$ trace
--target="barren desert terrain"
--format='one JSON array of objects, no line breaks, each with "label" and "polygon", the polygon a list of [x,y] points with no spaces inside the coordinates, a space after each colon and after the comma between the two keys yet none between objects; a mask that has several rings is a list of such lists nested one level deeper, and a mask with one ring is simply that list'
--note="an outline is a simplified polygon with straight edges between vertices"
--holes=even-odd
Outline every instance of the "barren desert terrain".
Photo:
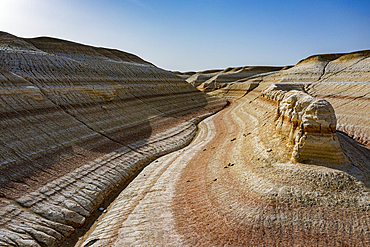
[{"label": "barren desert terrain", "polygon": [[309,56],[293,66],[273,67],[251,66],[188,73],[166,71],[132,54],[116,50],[89,46],[47,37],[27,39],[0,32],[0,95],[1,99],[0,158],[0,246],[240,246],[370,246],[370,120],[368,111],[370,100],[370,51]]}]

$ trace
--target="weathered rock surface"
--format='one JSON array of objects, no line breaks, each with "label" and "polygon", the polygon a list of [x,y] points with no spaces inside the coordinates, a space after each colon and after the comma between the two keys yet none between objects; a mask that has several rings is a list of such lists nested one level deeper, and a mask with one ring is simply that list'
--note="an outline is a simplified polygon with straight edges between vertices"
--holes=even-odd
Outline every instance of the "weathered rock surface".
[{"label": "weathered rock surface", "polygon": [[58,246],[79,227],[83,226],[105,200],[123,186],[134,175],[150,161],[159,156],[175,150],[188,144],[196,134],[196,123],[225,106],[225,100],[209,96],[197,90],[175,74],[158,68],[134,55],[116,50],[88,46],[62,40],[50,38],[24,39],[0,32],[0,115],[0,158],[0,245],[11,246]]},{"label": "weathered rock surface", "polygon": [[281,90],[278,86],[273,85],[262,92],[262,96],[277,102],[277,110],[275,119],[276,131],[288,138],[288,149],[292,149],[292,159],[295,161],[314,162],[341,165],[347,162],[341,148],[336,132],[336,119],[333,107],[326,100],[314,98],[306,93],[301,91],[292,90],[288,91]]},{"label": "weathered rock surface", "polygon": [[238,99],[244,96],[249,92],[256,89],[256,88],[259,84],[255,82],[234,82],[230,83],[226,83],[222,88],[212,91],[208,92],[209,95],[220,97],[227,99],[232,100]]},{"label": "weathered rock surface", "polygon": [[[210,94],[238,100],[232,102],[231,106],[201,123],[198,137],[186,148],[162,157],[149,165],[120,195],[103,216],[77,246],[145,246],[149,243],[158,246],[178,245],[192,246],[370,246],[370,148],[356,141],[366,143],[368,123],[367,98],[369,88],[368,51],[346,54],[320,55],[303,60],[293,67],[278,71],[258,74],[238,83],[229,83],[227,90],[214,88]],[[241,90],[232,90],[235,86]]]},{"label": "weathered rock surface", "polygon": [[307,92],[316,97],[324,98],[332,104],[335,110],[337,118],[337,129],[347,134],[356,140],[368,145],[370,144],[370,122],[369,113],[370,101],[369,94],[370,92],[369,81],[363,82],[316,82],[307,86]]},{"label": "weathered rock surface", "polygon": [[370,51],[359,51],[351,53],[327,54],[314,55],[300,61],[294,67],[283,69],[274,73],[264,74],[260,74],[254,77],[248,78],[251,80],[257,80],[261,82],[268,82],[272,83],[285,82],[293,82],[310,83],[318,81],[333,82],[368,82],[370,79],[369,71]]},{"label": "weathered rock surface", "polygon": [[196,87],[203,83],[205,81],[218,74],[222,72],[222,70],[207,70],[205,71],[193,73],[181,73],[183,77],[187,76],[186,81]]},{"label": "weathered rock surface", "polygon": [[[370,51],[358,51],[350,53],[329,54],[315,55],[302,60],[292,67],[288,67],[278,71],[258,74],[248,78],[242,84],[255,83],[271,83],[287,85],[290,83],[290,90],[300,90],[305,92],[314,97],[327,100],[333,107],[335,111],[337,120],[337,129],[345,133],[351,137],[365,144],[370,144],[370,134],[369,127],[370,125],[367,108],[370,107],[368,94],[370,93]],[[244,86],[235,84],[229,86],[228,90],[217,90],[212,92],[213,95],[217,95],[229,98],[237,98],[243,96],[243,93],[235,93],[231,87],[242,87]]]},{"label": "weathered rock surface", "polygon": [[[77,229],[84,225],[108,197],[119,192],[128,181],[143,168],[142,172],[125,188],[80,241],[77,246],[292,246],[370,246],[370,148],[360,143],[369,144],[368,96],[369,92],[370,51],[342,54],[316,55],[303,60],[293,67],[262,70],[250,67],[192,73],[173,73],[162,70],[134,55],[114,50],[92,47],[50,38],[24,39],[0,32],[1,133],[0,194],[0,246],[58,246]],[[200,123],[198,135],[195,123],[226,106],[226,101],[212,96],[217,95],[232,100],[231,106]],[[209,94],[204,94],[183,80],[187,77],[201,88]],[[189,144],[186,148],[174,151]]]},{"label": "weathered rock surface", "polygon": [[244,67],[228,68],[224,70],[209,70],[201,72],[198,72],[190,76],[186,81],[197,87],[199,89],[205,91],[210,91],[222,88],[233,82],[239,82],[247,80],[250,77],[270,72],[277,71],[283,69],[283,67],[261,66],[246,66]]},{"label": "weathered rock surface", "polygon": [[233,103],[226,109],[202,122],[196,139],[186,148],[164,156],[147,166],[143,171],[119,196],[103,216],[77,246],[147,246],[148,244],[158,246],[338,246],[366,246],[370,244],[369,214],[370,206],[369,188],[370,184],[369,162],[370,158],[369,148],[362,145],[345,136],[340,136],[343,152],[350,160],[350,165],[328,167],[326,163],[314,164],[291,162],[291,152],[286,151],[289,140],[275,131],[276,103],[259,95],[268,85],[261,84],[257,88]]},{"label": "weathered rock surface", "polygon": [[370,107],[368,94],[370,93],[370,51],[360,51],[352,53],[340,54],[316,55],[303,60],[292,68],[263,77],[262,82],[293,82],[296,84],[299,82],[304,83],[304,90],[312,96],[325,99],[331,103],[335,110],[337,119],[337,129],[344,132],[355,139],[365,144],[369,144],[370,140],[368,107]]}]

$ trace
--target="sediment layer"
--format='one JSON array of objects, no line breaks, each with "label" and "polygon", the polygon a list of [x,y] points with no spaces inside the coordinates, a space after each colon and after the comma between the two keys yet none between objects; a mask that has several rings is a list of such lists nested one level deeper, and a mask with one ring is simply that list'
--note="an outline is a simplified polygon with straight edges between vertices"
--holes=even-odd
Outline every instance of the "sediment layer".
[{"label": "sediment layer", "polygon": [[[139,171],[144,169],[120,194],[76,246],[162,246],[166,245],[205,246],[227,245],[234,246],[366,246],[370,245],[369,213],[370,209],[370,148],[364,144],[369,144],[368,102],[370,51],[310,56],[291,67],[245,67],[176,74],[158,68],[134,55],[116,50],[88,46],[52,38],[24,39],[0,32],[0,98],[2,102],[0,110],[0,146],[0,246],[59,246],[85,224],[105,201],[124,187]],[[196,123],[225,107],[227,101],[213,96],[221,96],[232,101],[231,106],[200,123],[198,135]],[[198,90],[190,84],[197,86],[208,94]]]},{"label": "sediment layer", "polygon": [[[195,73],[186,79],[186,81],[197,87],[199,89],[203,91],[210,91],[222,88],[233,82],[237,82],[244,81],[251,77],[261,74],[263,74],[284,69],[283,67],[263,66],[246,66],[244,67],[234,67],[236,68],[231,67],[223,70],[209,70]],[[182,74],[186,76],[186,73]]]},{"label": "sediment layer", "polygon": [[[174,245],[195,246],[366,246],[370,244],[369,216],[370,204],[370,148],[359,142],[368,143],[366,101],[369,79],[369,51],[346,54],[315,55],[301,61],[297,65],[280,70],[257,74],[238,81],[225,81],[226,87],[213,84],[205,90],[211,95],[220,95],[233,101],[230,107],[201,123],[199,135],[188,147],[163,157],[150,164],[119,196],[103,216],[76,246],[144,246],[148,243],[159,246]],[[192,79],[205,81],[221,71],[209,71],[205,73],[189,73]]]},{"label": "sediment layer", "polygon": [[345,133],[354,139],[368,145],[370,142],[369,136],[370,136],[369,128],[370,124],[367,110],[369,106],[370,60],[370,50],[349,53],[327,54],[314,55],[302,60],[292,67],[287,67],[277,71],[263,72],[259,73],[236,82],[231,80],[227,83],[227,87],[219,89],[215,88],[211,94],[233,99],[242,97],[252,84],[253,85],[264,83],[280,85],[285,88],[288,86],[290,90],[296,90],[303,91],[314,97],[327,100],[333,107],[336,114],[338,130]]},{"label": "sediment layer", "polygon": [[169,246],[173,245],[188,246],[313,246],[367,246],[370,242],[369,219],[369,170],[367,165],[370,159],[369,148],[358,143],[346,136],[339,135],[344,154],[349,158],[352,165],[339,166],[332,168],[323,163],[315,165],[290,161],[291,153],[285,150],[289,141],[275,131],[276,103],[259,95],[267,86],[261,85],[240,99],[232,103],[230,107],[204,121],[199,125],[200,131],[195,140],[187,147],[158,159],[146,167],[134,181],[125,189],[108,209],[106,213],[80,242],[77,246],[144,246],[150,243],[156,246]]},{"label": "sediment layer", "polygon": [[279,83],[290,82],[304,85],[304,90],[312,96],[327,100],[333,107],[335,111],[337,119],[337,129],[345,133],[356,140],[366,144],[370,144],[369,133],[369,128],[370,124],[367,110],[370,105],[368,100],[370,77],[370,51],[357,51],[357,52],[338,54],[317,55],[306,58],[292,68],[269,75],[263,76],[261,82],[272,83]]},{"label": "sediment layer", "polygon": [[223,108],[226,104],[225,100],[206,95],[187,83],[181,78],[170,72],[160,69],[134,55],[116,50],[88,46],[58,39],[46,38],[23,39],[3,32],[0,35],[0,98],[2,102],[0,110],[1,117],[0,124],[1,145],[0,178],[0,245],[11,246],[58,246],[77,229],[83,226],[105,200],[114,193],[151,160],[188,144],[196,134],[196,124],[202,119]]}]

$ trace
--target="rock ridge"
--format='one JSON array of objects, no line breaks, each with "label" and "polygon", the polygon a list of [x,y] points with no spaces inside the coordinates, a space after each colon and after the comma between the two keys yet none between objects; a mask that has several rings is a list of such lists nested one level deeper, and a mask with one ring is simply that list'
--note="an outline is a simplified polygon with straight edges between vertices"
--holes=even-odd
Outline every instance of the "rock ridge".
[{"label": "rock ridge", "polygon": [[[0,31],[0,136],[0,246],[57,246],[71,244],[64,242],[87,222],[97,210],[105,211],[88,233],[79,241],[78,246],[175,245],[193,245],[274,246],[283,244],[305,246],[367,246],[370,242],[370,148],[364,144],[369,144],[368,100],[370,76],[370,51],[309,56],[292,67],[273,67],[249,66],[199,72],[173,73],[161,69],[135,55],[116,50],[89,46],[48,37],[25,39]],[[141,173],[127,186],[107,209],[102,207],[104,201],[114,193],[118,193],[142,168]],[[198,133],[196,123],[226,107],[227,101],[214,95],[230,99],[231,106],[200,123]],[[202,92],[189,83],[196,85]]]},{"label": "rock ridge", "polygon": [[275,122],[277,132],[287,137],[289,145],[293,147],[292,156],[292,161],[305,162],[314,162],[337,165],[341,166],[348,162],[343,154],[336,132],[336,119],[334,110],[330,103],[323,99],[317,99],[301,91],[294,90],[286,91],[281,90],[274,84],[263,91],[261,95],[266,98],[277,102],[277,108]]}]

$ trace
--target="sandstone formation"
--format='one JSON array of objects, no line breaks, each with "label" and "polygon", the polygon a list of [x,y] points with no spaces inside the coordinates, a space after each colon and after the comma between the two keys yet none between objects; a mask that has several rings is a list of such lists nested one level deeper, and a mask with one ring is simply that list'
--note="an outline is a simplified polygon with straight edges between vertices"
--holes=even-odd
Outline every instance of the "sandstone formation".
[{"label": "sandstone formation", "polygon": [[234,82],[247,80],[249,77],[264,73],[276,71],[283,69],[283,67],[261,66],[246,66],[244,67],[228,68],[224,70],[209,70],[201,72],[198,72],[190,76],[186,81],[190,83],[200,89],[204,91],[209,91],[217,89],[222,88],[228,84]]},{"label": "sandstone formation", "polygon": [[368,85],[370,81],[370,50],[348,53],[328,54],[314,55],[302,60],[292,67],[286,67],[280,70],[264,73],[259,73],[247,78],[240,83],[231,83],[227,88],[213,91],[212,94],[222,96],[228,98],[240,98],[245,94],[237,88],[249,88],[249,84],[270,83],[291,83],[292,89],[301,90],[305,91],[310,95],[318,98],[328,100],[335,110],[337,121],[337,129],[347,134],[351,137],[365,144],[370,144],[369,133],[369,128],[370,124],[367,110],[369,106],[368,94],[370,93]]},{"label": "sandstone formation", "polygon": [[193,73],[189,74],[185,72],[186,73],[182,73],[183,77],[187,76],[186,81],[196,87],[203,83],[205,81],[216,75],[221,72],[223,71],[221,70],[220,70],[214,69],[216,70],[209,70]]},{"label": "sandstone formation", "polygon": [[188,147],[160,158],[149,165],[117,198],[108,210],[76,246],[144,246],[148,243],[158,246],[309,246],[368,246],[370,242],[369,214],[370,206],[370,148],[356,141],[367,142],[367,96],[369,88],[368,51],[350,54],[317,55],[301,61],[296,66],[282,70],[258,74],[235,83],[228,83],[227,89],[215,87],[207,94],[224,96],[232,101],[231,106],[216,115],[201,122],[199,135]]},{"label": "sandstone formation", "polygon": [[327,54],[311,56],[299,62],[293,67],[269,76],[264,77],[263,81],[288,82],[313,82],[317,81],[334,82],[368,82],[370,78],[369,75],[369,65],[370,51],[358,51],[358,52],[338,54]]},{"label": "sandstone formation", "polygon": [[[333,108],[328,101],[321,99],[317,99],[304,92],[295,90],[286,91],[282,90],[276,85],[272,85],[261,93],[262,96],[277,102],[277,108],[275,122],[277,132],[285,136],[288,140],[289,145],[293,149],[291,158],[295,161],[304,161],[304,163],[313,162],[340,165],[347,163],[336,134],[336,118]],[[285,85],[278,85],[283,89]]]},{"label": "sandstone formation", "polygon": [[171,72],[175,74],[176,74],[176,75],[181,77],[186,80],[187,79],[191,76],[195,74],[196,72],[191,71],[187,72],[173,71]]},{"label": "sandstone formation", "polygon": [[368,81],[362,82],[316,82],[311,84],[306,87],[307,92],[316,97],[319,97],[328,100],[333,106],[335,110],[337,118],[337,129],[347,134],[356,140],[368,145],[370,144],[370,128],[369,130],[370,122],[369,114],[370,100],[369,95],[370,91]]},{"label": "sandstone formation", "polygon": [[[7,246],[207,246],[370,246],[370,164],[368,99],[370,78],[370,51],[364,51],[345,54],[315,55],[301,61],[292,67],[245,67],[184,73],[174,73],[160,69],[134,55],[115,50],[88,46],[51,38],[22,39],[6,33],[0,33],[1,132],[0,195],[0,245]],[[102,214],[76,243],[80,229],[91,221],[99,210]],[[229,100],[230,106],[210,117],[206,118],[224,107],[228,101],[214,96],[220,96]]]},{"label": "sandstone formation", "polygon": [[350,158],[350,164],[331,166],[326,163],[309,164],[291,161],[291,152],[287,152],[288,138],[276,132],[276,102],[259,96],[269,85],[261,84],[242,98],[232,103],[230,107],[200,123],[200,131],[196,138],[188,147],[162,157],[148,165],[140,174],[117,198],[108,209],[106,214],[99,219],[88,234],[81,239],[77,246],[145,246],[149,244],[156,246],[367,246],[370,242],[370,228],[369,166],[370,156],[369,149],[345,136],[338,137],[343,147],[343,153]]},{"label": "sandstone formation", "polygon": [[0,83],[1,115],[0,142],[0,246],[58,246],[77,229],[83,226],[109,197],[118,191],[139,171],[151,160],[188,144],[196,134],[196,124],[202,119],[221,109],[226,104],[225,100],[209,96],[197,90],[175,74],[158,68],[134,55],[116,50],[88,46],[62,40],[47,37],[28,39],[20,38],[7,33],[0,32]]},{"label": "sandstone formation", "polygon": [[302,83],[306,92],[315,97],[325,99],[331,103],[335,110],[337,119],[337,129],[347,134],[357,140],[365,144],[370,144],[369,133],[369,127],[370,125],[367,108],[370,107],[368,97],[370,90],[368,84],[370,81],[370,51],[358,51],[353,53],[335,54],[317,55],[306,58],[292,68],[269,75],[263,76],[261,82],[270,83],[280,83],[285,82]]}]

